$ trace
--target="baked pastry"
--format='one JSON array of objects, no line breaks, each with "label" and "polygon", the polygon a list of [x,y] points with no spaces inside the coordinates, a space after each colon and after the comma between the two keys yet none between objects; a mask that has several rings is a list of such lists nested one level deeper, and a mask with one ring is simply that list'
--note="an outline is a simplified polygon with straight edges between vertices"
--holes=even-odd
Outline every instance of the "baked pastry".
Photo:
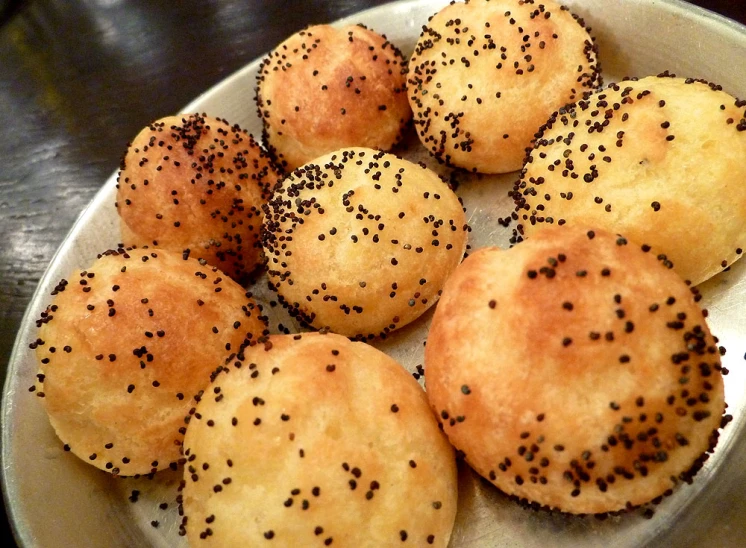
[{"label": "baked pastry", "polygon": [[272,336],[266,344],[247,349],[244,360],[221,371],[191,415],[184,445],[185,473],[182,499],[187,538],[192,546],[254,546],[272,540],[275,546],[354,546],[374,548],[401,544],[421,546],[447,546],[455,518],[457,498],[457,474],[453,449],[439,430],[420,385],[398,363],[373,347],[332,334]]},{"label": "baked pastry", "polygon": [[581,98],[584,92],[601,85],[600,67],[597,61],[597,47],[583,21],[552,0],[539,2],[519,0],[472,0],[465,3],[451,3],[435,15],[424,28],[409,63],[408,92],[415,127],[422,143],[437,159],[449,165],[484,173],[503,173],[520,169],[527,149],[532,144],[536,131],[555,110]]},{"label": "baked pastry", "polygon": [[338,150],[292,172],[277,186],[266,207],[263,237],[270,284],[293,315],[313,326],[360,339],[386,334],[415,320],[437,300],[444,282],[460,261],[465,250],[468,229],[461,203],[453,191],[431,171],[390,154],[362,148]]},{"label": "baked pastry", "polygon": [[262,336],[265,328],[259,309],[240,286],[214,267],[202,266],[198,260],[160,249],[121,249],[104,253],[87,269],[73,273],[55,287],[53,303],[42,313],[38,338],[33,345],[40,364],[37,384],[30,389],[42,400],[52,425],[67,449],[85,461],[112,474],[126,476],[153,472],[176,464],[184,431],[183,418],[194,404],[194,396],[209,384],[211,372],[240,353],[242,347]]},{"label": "baked pastry", "polygon": [[388,150],[401,139],[403,130],[412,116],[406,94],[406,66],[401,51],[384,37],[359,24],[336,28],[326,25],[317,25],[298,32],[284,41],[264,59],[259,71],[256,101],[264,127],[263,139],[279,166],[289,171],[337,149],[356,146]]},{"label": "baked pastry", "polygon": [[435,314],[426,347],[425,370],[428,397],[449,438],[475,470],[507,494],[533,506],[576,514],[613,512],[640,505],[669,493],[679,481],[691,481],[716,441],[725,406],[719,351],[690,288],[651,251],[605,231],[566,227],[549,227],[508,251],[491,248],[479,250],[466,259],[449,280]]},{"label": "baked pastry", "polygon": [[117,189],[117,210],[120,215],[123,240],[127,245],[151,245],[177,252],[189,249],[193,257],[205,259],[241,283],[260,261],[259,229],[261,222],[261,209],[279,175],[265,152],[253,138],[239,127],[222,120],[194,114],[162,118],[143,129],[129,146],[123,159]]},{"label": "baked pastry", "polygon": [[746,153],[746,102],[735,99],[715,85],[691,79],[681,79],[665,74],[636,81],[623,81],[555,114],[542,129],[513,192],[521,235],[530,237],[545,225],[581,223],[621,233],[634,241],[650,245],[669,259],[680,276],[696,285],[721,271],[740,257],[746,244]]}]

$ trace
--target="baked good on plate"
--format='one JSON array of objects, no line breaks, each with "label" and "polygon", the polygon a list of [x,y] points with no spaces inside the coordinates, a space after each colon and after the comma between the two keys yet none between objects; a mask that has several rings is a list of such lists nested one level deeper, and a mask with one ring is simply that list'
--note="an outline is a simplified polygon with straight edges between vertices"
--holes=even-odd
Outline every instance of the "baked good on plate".
[{"label": "baked good on plate", "polygon": [[476,471],[506,493],[532,505],[575,514],[611,512],[637,506],[669,493],[680,481],[690,481],[714,445],[725,407],[719,350],[690,289],[648,246],[640,246],[608,232],[575,227],[549,227],[508,251],[488,247],[470,255],[448,281],[435,314],[426,347],[425,366],[427,393],[449,439]]},{"label": "baked good on plate", "polygon": [[121,220],[122,237],[126,245],[151,245],[180,253],[189,248],[193,257],[204,259],[240,282],[256,267],[260,259],[259,228],[261,224],[261,208],[279,175],[266,153],[254,139],[241,128],[226,121],[197,114],[166,117],[152,123],[142,130],[130,145],[123,159],[118,182],[117,207]]},{"label": "baked good on plate", "polygon": [[539,2],[518,0],[472,0],[465,3],[451,3],[431,18],[424,28],[409,63],[408,94],[416,130],[424,146],[438,159],[450,165],[484,173],[503,173],[520,169],[527,149],[531,145],[537,130],[555,110],[581,98],[584,92],[597,88],[601,82],[596,46],[582,20],[552,0]]},{"label": "baked good on plate", "polygon": [[341,148],[357,146],[387,150],[400,140],[411,113],[406,94],[406,65],[400,50],[385,38],[362,25],[350,25],[338,28],[327,25],[315,25],[307,28],[291,36],[273,50],[264,60],[259,72],[256,96],[258,111],[264,126],[264,140],[277,163],[286,171],[290,171],[322,155]]},{"label": "baked good on plate", "polygon": [[176,464],[183,435],[183,418],[194,403],[194,398],[209,382],[212,371],[264,334],[265,324],[254,301],[245,295],[245,291],[222,272],[183,255],[156,248],[109,251],[100,256],[88,269],[76,271],[56,286],[53,300],[39,320],[39,336],[33,345],[40,363],[36,386],[30,387],[44,405],[54,430],[68,449],[87,463],[116,475],[128,476],[156,471]]},{"label": "baked good on plate", "polygon": [[244,359],[222,369],[191,414],[184,446],[185,486],[181,495],[187,538],[192,546],[345,546],[375,547],[401,545],[447,547],[456,512],[457,487],[456,466],[453,449],[439,430],[424,393],[412,376],[394,360],[365,343],[354,343],[339,335],[311,333],[300,335],[274,336],[246,351]]},{"label": "baked good on plate", "polygon": [[362,148],[342,149],[317,159],[293,172],[278,185],[268,203],[263,230],[263,240],[270,282],[291,313],[313,326],[360,339],[386,334],[415,320],[436,301],[445,280],[460,261],[465,249],[468,229],[461,203],[453,191],[432,171],[387,153]]},{"label": "baked good on plate", "polygon": [[742,255],[746,242],[746,121],[746,102],[734,98],[714,84],[664,75],[620,82],[554,114],[542,129],[513,192],[521,235],[531,237],[544,226],[555,224],[583,224],[622,233],[633,241],[648,244],[672,261],[677,272],[695,285],[722,271]]}]

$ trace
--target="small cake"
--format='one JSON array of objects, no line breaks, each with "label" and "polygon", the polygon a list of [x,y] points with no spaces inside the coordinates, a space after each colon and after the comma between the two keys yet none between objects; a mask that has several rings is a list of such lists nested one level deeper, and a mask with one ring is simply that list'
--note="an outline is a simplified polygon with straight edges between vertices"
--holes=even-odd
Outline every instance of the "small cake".
[{"label": "small cake", "polygon": [[183,419],[195,402],[194,397],[210,383],[210,374],[264,334],[265,325],[258,308],[240,286],[214,267],[202,266],[198,260],[160,249],[122,249],[105,253],[86,270],[75,272],[56,286],[52,303],[41,315],[38,338],[32,345],[40,362],[37,383],[30,390],[41,398],[51,423],[65,447],[86,462],[111,473],[124,476],[149,473],[174,465],[178,461],[184,430]]},{"label": "small cake", "polygon": [[403,129],[412,117],[406,94],[406,64],[400,51],[384,37],[361,25],[353,25],[337,28],[325,24],[310,27],[291,36],[270,53],[260,68],[256,96],[258,111],[264,126],[264,141],[278,164],[288,172],[320,156],[345,147],[363,147],[388,150],[401,139]]},{"label": "small cake", "polygon": [[746,124],[746,101],[737,100],[713,84],[664,74],[635,81],[623,81],[555,114],[542,129],[513,192],[519,224],[518,236],[530,237],[544,226],[555,224],[584,224],[622,233],[632,240],[650,245],[674,264],[674,269],[685,279],[696,285],[723,270],[741,256],[746,245]]},{"label": "small cake", "polygon": [[299,168],[278,184],[266,207],[263,238],[270,283],[292,315],[319,329],[327,329],[360,340],[386,334],[413,321],[435,303],[446,279],[460,261],[465,250],[468,228],[462,206],[457,196],[434,172],[387,153],[360,148],[337,151]]},{"label": "small cake", "polygon": [[236,125],[230,125],[226,121],[194,114],[167,117],[154,122],[142,130],[130,145],[122,161],[117,194],[117,209],[120,215],[123,240],[127,245],[150,245],[180,253],[187,248],[195,258],[202,258],[242,283],[260,261],[259,229],[261,224],[261,209],[278,177],[277,172],[266,153],[252,137]]},{"label": "small cake", "polygon": [[484,173],[502,173],[519,170],[538,129],[553,112],[566,104],[579,100],[586,91],[596,89],[601,82],[596,46],[583,21],[552,0],[538,2],[519,0],[473,0],[465,3],[452,2],[431,18],[423,30],[409,63],[408,92],[415,127],[422,143],[437,159],[449,165]]},{"label": "small cake", "polygon": [[310,334],[269,337],[269,341],[246,350],[245,359],[224,369],[213,382],[190,417],[184,447],[184,487],[181,497],[184,514],[183,528],[191,545],[230,547],[263,545],[294,546],[352,546],[373,548],[400,545],[447,547],[455,517],[457,498],[457,474],[453,449],[439,430],[420,385],[398,363],[373,347],[332,334]]},{"label": "small cake", "polygon": [[534,506],[578,514],[614,512],[638,506],[669,493],[678,483],[691,481],[717,440],[725,406],[719,349],[707,326],[693,291],[650,249],[604,231],[569,227],[549,227],[507,251],[487,247],[472,254],[449,279],[435,314],[426,347],[425,366],[427,394],[448,438],[476,471],[510,496]]}]

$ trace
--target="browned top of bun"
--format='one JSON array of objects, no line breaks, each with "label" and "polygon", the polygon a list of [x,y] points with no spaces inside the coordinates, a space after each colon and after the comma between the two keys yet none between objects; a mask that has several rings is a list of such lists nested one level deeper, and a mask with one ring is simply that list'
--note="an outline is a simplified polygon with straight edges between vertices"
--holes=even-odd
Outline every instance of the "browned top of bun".
[{"label": "browned top of bun", "polygon": [[716,274],[739,258],[746,247],[746,125],[746,103],[723,92],[719,86],[695,80],[670,77],[648,77],[640,80],[619,82],[554,115],[542,130],[513,193],[524,234],[530,237],[543,226],[558,223],[590,225],[625,234],[631,240],[651,245],[670,260],[681,277],[697,284]]},{"label": "browned top of bun", "polygon": [[436,301],[446,279],[460,261],[466,246],[468,227],[460,201],[453,191],[433,171],[386,153],[369,149],[355,148],[337,151],[294,171],[277,186],[267,205],[263,238],[270,282],[293,314],[314,326],[360,339],[386,334],[416,319]]},{"label": "browned top of bun", "polygon": [[186,462],[183,498],[186,531],[191,544],[222,547],[256,545],[270,540],[282,546],[329,545],[376,547],[406,544],[447,546],[455,516],[457,491],[454,451],[439,430],[421,388],[406,370],[385,354],[363,343],[353,343],[340,335],[311,334],[270,337],[267,343],[248,349],[240,367],[236,363],[217,376],[190,419],[184,447]]},{"label": "browned top of bun", "polygon": [[553,0],[538,3],[519,0],[473,0],[467,3],[452,3],[433,16],[424,28],[409,63],[408,94],[420,140],[436,158],[450,165],[485,173],[501,173],[518,170],[538,128],[560,107],[581,98],[583,93],[601,85],[600,69],[596,59],[597,49],[583,22]]},{"label": "browned top of bun", "polygon": [[263,334],[265,326],[257,306],[236,283],[216,269],[162,249],[134,249],[107,252],[85,270],[72,273],[68,281],[63,280],[54,291],[55,299],[42,315],[36,351],[40,364],[36,394],[41,396],[51,422],[58,435],[76,455],[97,467],[119,475],[131,475],[159,470],[178,460],[183,418],[194,403],[193,397],[209,383],[211,373],[231,355],[237,355],[245,341],[254,341]]},{"label": "browned top of bun", "polygon": [[190,249],[194,257],[203,258],[238,280],[256,267],[259,258],[258,235],[261,219],[261,207],[279,176],[266,154],[254,138],[236,125],[231,125],[226,121],[197,114],[166,117],[152,123],[142,130],[129,146],[123,160],[118,182],[117,209],[121,217],[123,237],[126,244],[154,245],[177,252]]},{"label": "browned top of bun", "polygon": [[262,64],[258,80],[257,98],[258,110],[264,124],[264,139],[280,166],[289,171],[325,154],[344,147],[357,146],[387,150],[400,140],[402,129],[411,116],[405,90],[405,63],[401,52],[384,37],[358,24],[337,28],[326,25],[316,25],[294,34],[272,51]]},{"label": "browned top of bun", "polygon": [[724,408],[720,355],[691,290],[651,252],[609,233],[572,227],[552,227],[507,251],[488,249],[475,252],[457,270],[447,284],[435,315],[426,348],[426,376],[428,395],[452,443],[466,454],[467,462],[506,493],[540,505],[573,513],[602,513],[642,504],[668,492],[681,480],[688,481],[704,461],[703,453],[714,444]]}]

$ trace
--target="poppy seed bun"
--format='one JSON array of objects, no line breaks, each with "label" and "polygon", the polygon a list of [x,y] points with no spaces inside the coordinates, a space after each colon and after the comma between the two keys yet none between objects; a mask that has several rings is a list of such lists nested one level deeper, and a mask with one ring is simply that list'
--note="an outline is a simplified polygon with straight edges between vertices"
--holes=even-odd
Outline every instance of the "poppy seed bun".
[{"label": "poppy seed bun", "polygon": [[293,315],[318,328],[329,328],[335,332],[359,339],[372,338],[401,327],[416,319],[437,300],[444,282],[460,261],[465,250],[468,228],[460,201],[453,191],[434,172],[387,153],[358,148],[341,150],[318,159],[292,173],[277,186],[267,205],[263,234],[270,283]]},{"label": "poppy seed bun", "polygon": [[241,287],[215,268],[202,266],[198,261],[160,249],[108,251],[84,271],[72,273],[69,283],[64,280],[55,288],[53,302],[41,316],[39,338],[34,345],[40,365],[37,385],[31,389],[39,396],[59,437],[75,455],[100,469],[122,476],[148,473],[165,468],[179,459],[179,446],[183,437],[183,418],[194,403],[194,396],[209,383],[211,373],[231,355],[237,353],[247,337],[252,342],[262,335],[265,327],[258,308]]},{"label": "poppy seed bun", "polygon": [[562,106],[580,99],[585,91],[597,88],[602,82],[596,58],[597,48],[581,20],[553,1],[495,0],[473,0],[466,3],[452,3],[433,16],[425,27],[409,62],[408,91],[410,104],[414,112],[414,123],[423,145],[438,159],[450,165],[485,173],[503,173],[520,169],[527,149],[531,145],[536,131],[552,113]]},{"label": "poppy seed bun", "polygon": [[739,258],[746,243],[746,102],[739,101],[714,85],[662,75],[616,84],[554,115],[543,128],[513,193],[522,233],[530,238],[545,225],[581,223],[624,234],[633,241],[650,245],[669,259],[680,276],[696,285],[716,274]]},{"label": "poppy seed bun", "polygon": [[151,124],[140,132],[129,147],[122,161],[117,194],[117,209],[120,215],[123,240],[128,245],[153,245],[179,253],[190,248],[193,257],[202,258],[240,282],[258,264],[260,256],[259,229],[261,222],[261,208],[278,176],[266,153],[252,137],[237,126],[231,126],[225,121],[195,114],[166,117]]},{"label": "poppy seed bun", "polygon": [[531,504],[572,513],[605,513],[641,505],[669,492],[680,481],[690,481],[715,443],[725,405],[719,351],[688,286],[650,252],[609,233],[570,227],[551,227],[506,252],[492,248],[477,251],[461,264],[447,284],[433,320],[425,351],[427,394],[451,442],[465,453],[470,466],[506,493]]},{"label": "poppy seed bun", "polygon": [[457,498],[457,475],[453,449],[439,430],[420,385],[396,361],[365,343],[354,343],[339,335],[310,333],[302,335],[270,337],[267,343],[247,350],[242,367],[228,367],[218,375],[191,417],[185,440],[185,486],[182,497],[187,537],[192,546],[258,546],[270,540],[281,546],[349,546],[374,548],[402,544],[447,546],[455,518]]},{"label": "poppy seed bun", "polygon": [[310,27],[291,36],[271,52],[260,67],[256,99],[259,113],[264,125],[264,141],[280,166],[289,171],[325,154],[344,147],[357,146],[387,150],[400,140],[403,128],[412,117],[406,94],[405,62],[399,50],[384,37],[358,24],[336,29],[325,24]]}]

